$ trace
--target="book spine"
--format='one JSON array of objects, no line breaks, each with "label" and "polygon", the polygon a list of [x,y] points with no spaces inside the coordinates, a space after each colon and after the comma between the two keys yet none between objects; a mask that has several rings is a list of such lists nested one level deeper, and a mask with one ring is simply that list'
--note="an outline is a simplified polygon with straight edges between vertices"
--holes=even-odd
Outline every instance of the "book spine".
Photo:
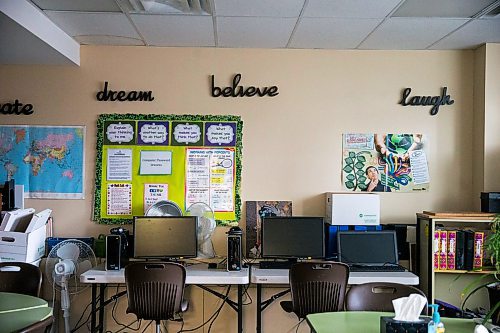
[{"label": "book spine", "polygon": [[474,255],[473,268],[476,269],[482,268],[483,264],[483,259],[484,239],[484,232],[475,232],[474,235]]},{"label": "book spine", "polygon": [[456,261],[455,266],[457,270],[464,270],[465,268],[465,233],[463,230],[457,230],[456,235]]},{"label": "book spine", "polygon": [[450,270],[455,270],[456,268],[455,264],[456,256],[456,240],[457,232],[455,231],[448,231],[448,242],[447,263],[447,269]]},{"label": "book spine", "polygon": [[433,245],[434,264],[434,268],[435,270],[439,269],[439,243],[440,245],[439,238],[439,234],[440,236],[439,230],[435,230],[434,234]]},{"label": "book spine", "polygon": [[439,269],[442,270],[446,270],[447,268],[447,231],[445,230],[440,230],[439,233],[440,250],[439,253]]}]

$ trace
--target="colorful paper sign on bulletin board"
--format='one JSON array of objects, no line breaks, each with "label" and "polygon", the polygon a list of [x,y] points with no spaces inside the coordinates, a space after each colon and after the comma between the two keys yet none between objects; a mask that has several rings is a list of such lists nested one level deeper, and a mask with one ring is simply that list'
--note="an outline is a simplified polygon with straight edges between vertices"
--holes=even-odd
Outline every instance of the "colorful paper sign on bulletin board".
[{"label": "colorful paper sign on bulletin board", "polygon": [[343,159],[342,180],[344,190],[351,191],[382,192],[406,192],[425,191],[429,189],[430,181],[426,149],[427,144],[425,136],[419,133],[391,134],[372,134],[347,133],[343,135]]},{"label": "colorful paper sign on bulletin board", "polygon": [[97,124],[98,129],[95,197],[93,217],[98,223],[111,224],[131,223],[133,216],[142,216],[152,204],[161,200],[171,200],[181,207],[183,213],[192,203],[201,202],[208,204],[214,212],[217,223],[221,225],[236,224],[240,217],[241,209],[241,199],[239,193],[241,178],[242,124],[240,116],[222,115],[218,116],[204,115],[174,115],[104,114],[99,116]]}]

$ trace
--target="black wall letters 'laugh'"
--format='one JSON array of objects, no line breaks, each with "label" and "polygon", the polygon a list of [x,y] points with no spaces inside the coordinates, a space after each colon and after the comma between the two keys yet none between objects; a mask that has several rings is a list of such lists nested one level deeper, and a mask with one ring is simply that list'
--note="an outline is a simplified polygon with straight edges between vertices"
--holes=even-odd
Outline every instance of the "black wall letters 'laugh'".
[{"label": "black wall letters 'laugh'", "polygon": [[432,105],[433,106],[430,111],[430,115],[435,115],[438,113],[440,105],[451,105],[455,102],[452,100],[450,95],[447,95],[447,87],[443,87],[442,90],[441,96],[414,96],[410,98],[408,102],[406,100],[411,92],[411,88],[405,88],[403,91],[403,95],[401,101],[398,103],[404,106],[416,106],[420,105],[424,106],[428,106]]}]

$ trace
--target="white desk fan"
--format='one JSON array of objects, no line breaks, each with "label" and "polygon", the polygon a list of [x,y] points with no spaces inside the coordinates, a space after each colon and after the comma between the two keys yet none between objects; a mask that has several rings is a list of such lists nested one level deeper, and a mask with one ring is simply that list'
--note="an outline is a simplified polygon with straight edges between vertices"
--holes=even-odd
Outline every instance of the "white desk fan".
[{"label": "white desk fan", "polygon": [[46,260],[46,275],[56,291],[56,288],[61,294],[61,307],[63,314],[65,329],[66,333],[70,333],[70,324],[69,320],[70,314],[70,296],[79,293],[88,287],[88,285],[80,283],[80,275],[92,268],[96,266],[96,260],[94,252],[89,245],[79,240],[73,239],[69,239],[59,243],[52,248]]},{"label": "white desk fan", "polygon": [[198,237],[198,257],[203,258],[211,258],[215,257],[214,249],[211,238],[216,226],[216,224],[213,211],[207,204],[200,202],[194,203],[186,210],[186,216],[197,216],[198,218],[197,239]]}]

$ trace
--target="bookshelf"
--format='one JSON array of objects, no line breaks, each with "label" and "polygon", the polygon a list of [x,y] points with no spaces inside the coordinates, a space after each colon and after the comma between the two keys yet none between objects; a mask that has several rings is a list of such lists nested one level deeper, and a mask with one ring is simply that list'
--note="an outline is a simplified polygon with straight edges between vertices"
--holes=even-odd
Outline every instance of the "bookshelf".
[{"label": "bookshelf", "polygon": [[[427,296],[430,303],[436,299],[436,293],[439,294],[440,290],[436,290],[436,285],[442,285],[438,279],[449,280],[450,275],[457,274],[465,275],[474,274],[487,274],[488,271],[447,270],[434,268],[434,256],[433,245],[436,226],[451,230],[455,229],[460,230],[470,229],[475,230],[489,230],[489,224],[495,214],[477,212],[465,213],[454,213],[446,212],[440,213],[423,211],[423,213],[417,213],[417,227],[416,225],[417,241],[416,273],[420,277],[420,288]],[[460,304],[453,304],[458,306]]]}]

